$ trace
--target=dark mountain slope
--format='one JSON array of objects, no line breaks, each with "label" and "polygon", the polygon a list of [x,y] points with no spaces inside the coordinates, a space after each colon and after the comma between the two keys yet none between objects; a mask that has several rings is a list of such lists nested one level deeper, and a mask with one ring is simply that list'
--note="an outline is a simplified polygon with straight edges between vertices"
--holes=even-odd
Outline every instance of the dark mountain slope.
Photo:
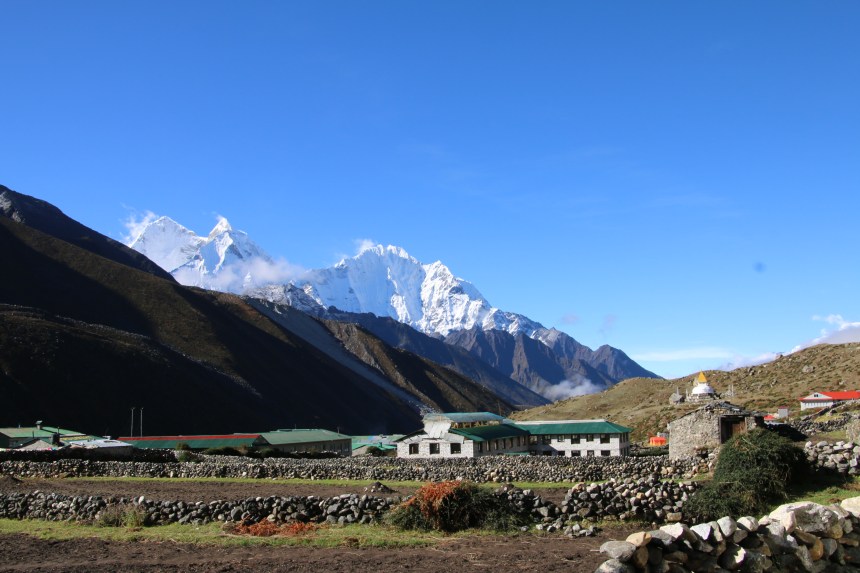
[{"label": "dark mountain slope", "polygon": [[407,325],[388,317],[378,317],[370,313],[356,314],[330,310],[326,315],[331,320],[358,324],[390,345],[419,355],[432,361],[450,368],[489,389],[506,401],[520,407],[528,407],[549,403],[547,399],[493,367],[491,362],[469,353],[466,349],[447,343],[442,340],[422,333]]},{"label": "dark mountain slope", "polygon": [[36,198],[16,192],[0,184],[0,216],[4,216],[54,237],[85,249],[95,254],[168,280],[175,281],[172,276],[140,253],[75,221],[51,204]]},{"label": "dark mountain slope", "polygon": [[544,392],[548,387],[567,381],[574,386],[584,383],[583,377],[598,387],[608,387],[616,381],[600,372],[583,360],[566,358],[562,360],[545,344],[521,334],[514,336],[506,332],[497,330],[485,331],[478,328],[452,332],[445,338],[446,342],[463,348],[475,356],[487,362],[499,371],[535,391]]},{"label": "dark mountain slope", "polygon": [[[15,398],[0,401],[0,424],[21,422],[20,417],[37,412],[64,413],[54,422],[96,433],[125,431],[124,424],[115,427],[131,406],[145,407],[147,433],[231,432],[295,426],[340,428],[349,433],[407,431],[421,424],[415,403],[338,362],[303,339],[283,329],[236,296],[191,289],[103,257],[7,218],[0,216],[0,267],[5,270],[0,286],[0,303],[7,304],[3,319],[3,343],[0,349],[2,395]],[[457,401],[468,409],[487,409],[496,399],[477,402]],[[440,399],[440,409],[454,409],[454,404]]]}]

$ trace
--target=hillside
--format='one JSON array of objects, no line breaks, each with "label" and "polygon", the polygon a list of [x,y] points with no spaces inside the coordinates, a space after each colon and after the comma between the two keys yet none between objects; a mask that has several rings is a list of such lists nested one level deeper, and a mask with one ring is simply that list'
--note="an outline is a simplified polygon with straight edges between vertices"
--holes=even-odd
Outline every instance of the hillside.
[{"label": "hillside", "polygon": [[[854,390],[860,388],[860,343],[837,345],[819,345],[799,351],[763,365],[740,368],[729,372],[719,371],[705,371],[708,381],[718,393],[726,393],[730,387],[734,386],[734,397],[725,398],[733,403],[767,413],[772,413],[780,406],[788,406],[792,417],[798,416],[800,411],[798,399],[815,391],[838,390]],[[668,399],[677,388],[682,394],[691,387],[695,374],[683,378],[668,380],[641,378],[628,379],[600,393],[573,398],[515,413],[512,417],[522,420],[606,418],[634,429],[633,440],[642,440],[666,428],[668,422],[694,409],[696,405],[688,404],[673,406]]]},{"label": "hillside", "polygon": [[[473,382],[415,356],[388,348],[392,368],[415,374],[414,387],[353,368],[268,318],[238,296],[189,288],[130,264],[111,250],[113,244],[86,227],[84,238],[75,244],[23,224],[0,212],[0,266],[4,271],[0,293],[0,425],[28,424],[38,419],[92,433],[117,435],[128,430],[129,407],[145,407],[147,433],[256,431],[278,427],[339,427],[347,433],[404,432],[420,426],[420,408],[495,410],[501,401]],[[66,218],[58,209],[53,216]],[[96,243],[95,253],[86,246]]]}]

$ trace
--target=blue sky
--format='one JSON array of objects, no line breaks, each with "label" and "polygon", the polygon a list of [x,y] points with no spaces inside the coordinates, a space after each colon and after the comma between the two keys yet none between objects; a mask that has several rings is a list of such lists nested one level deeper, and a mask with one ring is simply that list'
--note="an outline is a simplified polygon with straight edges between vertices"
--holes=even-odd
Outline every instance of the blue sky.
[{"label": "blue sky", "polygon": [[853,2],[265,2],[0,2],[0,134],[0,184],[54,203],[71,216],[112,237],[122,238],[126,220],[152,210],[205,234],[222,214],[272,254],[304,268],[326,267],[367,239],[401,246],[424,263],[442,259],[455,274],[473,282],[494,305],[563,329],[588,346],[616,345],[660,375],[677,376],[790,349],[828,334],[860,338],[860,251],[857,238],[860,186],[860,4]]}]

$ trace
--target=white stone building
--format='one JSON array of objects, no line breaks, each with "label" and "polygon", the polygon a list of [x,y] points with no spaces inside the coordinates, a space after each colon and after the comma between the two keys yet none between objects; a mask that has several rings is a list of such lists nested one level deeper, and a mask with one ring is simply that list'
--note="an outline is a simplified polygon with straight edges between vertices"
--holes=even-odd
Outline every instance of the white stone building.
[{"label": "white stone building", "polygon": [[488,412],[428,414],[423,417],[424,429],[397,439],[397,457],[408,458],[469,458],[487,455],[510,454],[527,454],[529,446],[529,433],[505,418]]},{"label": "white stone building", "polygon": [[501,454],[516,455],[555,455],[571,457],[595,457],[628,455],[630,446],[629,437],[631,429],[603,420],[528,421],[515,423],[500,416],[486,412],[466,413],[429,414],[424,417],[424,429],[397,440],[397,457],[408,458],[425,458],[476,457]]},{"label": "white stone building", "polygon": [[554,455],[572,457],[591,457],[624,456],[629,455],[631,429],[602,419],[593,420],[533,421],[516,422],[518,426],[530,433],[529,453],[535,455]]},{"label": "white stone building", "polygon": [[801,410],[818,409],[828,407],[841,402],[852,401],[860,399],[860,392],[856,391],[830,391],[826,392],[816,392],[800,399],[800,404]]}]

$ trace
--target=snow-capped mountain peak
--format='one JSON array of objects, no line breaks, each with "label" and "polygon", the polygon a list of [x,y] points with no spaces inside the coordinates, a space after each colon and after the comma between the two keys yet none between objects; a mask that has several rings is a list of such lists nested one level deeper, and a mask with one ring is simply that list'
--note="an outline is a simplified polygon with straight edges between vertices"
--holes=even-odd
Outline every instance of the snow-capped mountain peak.
[{"label": "snow-capped mountain peak", "polygon": [[221,217],[207,236],[200,236],[168,217],[159,217],[146,225],[139,234],[129,245],[172,274],[183,284],[219,290],[241,292],[249,288],[260,286],[255,279],[255,267],[272,264],[271,258],[242,231],[234,231],[227,218]]}]

